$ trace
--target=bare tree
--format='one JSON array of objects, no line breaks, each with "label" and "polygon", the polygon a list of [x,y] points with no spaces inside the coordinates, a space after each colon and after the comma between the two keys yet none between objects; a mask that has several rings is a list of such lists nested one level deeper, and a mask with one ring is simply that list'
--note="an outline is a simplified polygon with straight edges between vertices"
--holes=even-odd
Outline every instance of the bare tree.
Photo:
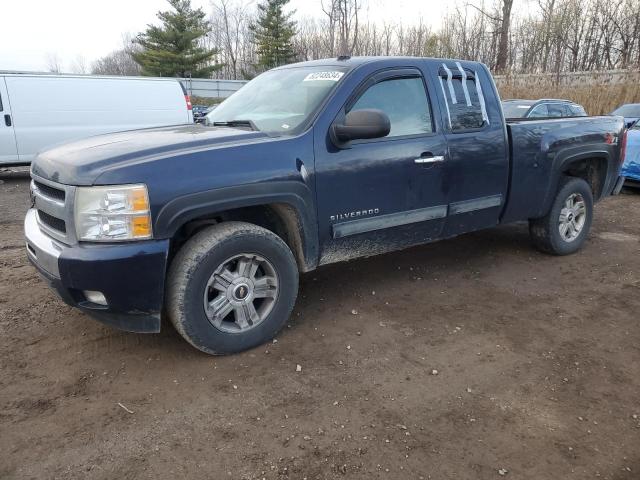
[{"label": "bare tree", "polygon": [[325,6],[324,0],[321,3],[322,9],[327,17],[329,25],[329,31],[332,54],[345,55],[351,55],[356,49],[358,41],[359,27],[359,14],[362,4],[360,0],[329,0]]},{"label": "bare tree", "polygon": [[71,64],[70,69],[71,72],[77,74],[87,74],[90,70],[85,57],[82,55],[77,55]]},{"label": "bare tree", "polygon": [[56,53],[49,52],[45,56],[46,68],[48,72],[54,73],[58,74],[61,73],[63,68],[62,63],[60,56]]},{"label": "bare tree", "polygon": [[120,49],[112,52],[109,54],[97,60],[92,64],[91,73],[105,75],[111,75],[134,76],[140,74],[140,67],[133,59],[130,53],[124,49]]},{"label": "bare tree", "polygon": [[511,13],[513,4],[513,0],[502,0],[502,14],[500,20],[500,32],[497,56],[495,67],[496,71],[502,73],[506,70],[507,66],[509,49],[509,38],[511,18]]},{"label": "bare tree", "polygon": [[140,65],[134,61],[132,54],[138,47],[133,41],[133,36],[127,33],[122,35],[122,48],[114,51],[105,56],[94,61],[91,68],[91,73],[95,74],[108,75],[135,76],[140,74]]},{"label": "bare tree", "polygon": [[[392,20],[377,23],[367,17],[367,0],[320,0],[316,16],[296,19],[298,27],[293,44],[298,59],[306,60],[347,55],[399,55],[449,57],[482,61],[499,73],[552,73],[558,82],[562,72],[622,68],[640,68],[640,0],[530,0],[527,9],[519,12],[516,7],[525,0],[460,0],[448,15],[443,16],[437,28],[433,30],[421,20],[406,24]],[[205,41],[219,51],[218,62],[225,65],[219,73],[223,79],[249,78],[255,74],[256,54],[251,32],[248,27],[255,18],[255,0],[213,0],[211,12],[211,30]],[[114,51],[113,58],[100,59],[118,65],[125,61],[127,56],[119,57]]]},{"label": "bare tree", "polygon": [[256,13],[253,0],[213,0],[212,9],[209,20],[212,29],[206,37],[207,47],[216,49],[219,53],[216,59],[217,63],[221,64],[222,68],[218,73],[219,77],[227,79],[241,79],[254,76],[257,62],[252,34],[249,27],[254,21]]}]

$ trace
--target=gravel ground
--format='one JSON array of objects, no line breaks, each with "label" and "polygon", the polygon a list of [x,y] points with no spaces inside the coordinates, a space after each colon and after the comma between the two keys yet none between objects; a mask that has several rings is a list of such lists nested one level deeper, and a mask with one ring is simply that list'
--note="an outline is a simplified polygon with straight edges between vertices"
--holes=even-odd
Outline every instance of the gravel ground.
[{"label": "gravel ground", "polygon": [[503,227],[393,254],[329,266],[301,277],[300,296],[290,323],[275,342],[235,356],[211,358],[193,349],[166,324],[159,335],[139,335],[115,331],[60,303],[25,259],[21,221],[28,206],[28,179],[25,173],[0,172],[0,478],[123,479],[145,478],[284,479],[382,478],[387,479],[639,479],[640,471],[640,195],[631,192],[598,204],[592,234],[583,252],[559,259],[531,250],[525,225]]}]

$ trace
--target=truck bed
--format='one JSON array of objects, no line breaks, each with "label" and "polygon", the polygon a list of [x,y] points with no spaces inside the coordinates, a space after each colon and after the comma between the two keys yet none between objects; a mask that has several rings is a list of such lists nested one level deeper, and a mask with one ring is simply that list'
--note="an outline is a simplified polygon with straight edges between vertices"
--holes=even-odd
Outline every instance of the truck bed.
[{"label": "truck bed", "polygon": [[615,185],[621,163],[619,152],[620,132],[624,130],[621,117],[601,116],[592,117],[574,117],[558,119],[519,119],[507,120],[506,125],[509,142],[510,167],[510,176],[507,206],[501,219],[502,223],[541,216],[547,211],[552,195],[556,191],[559,175],[553,175],[570,169],[573,161],[594,158],[594,165],[599,165],[602,170],[600,176],[601,184],[595,186],[595,201],[611,193]]}]

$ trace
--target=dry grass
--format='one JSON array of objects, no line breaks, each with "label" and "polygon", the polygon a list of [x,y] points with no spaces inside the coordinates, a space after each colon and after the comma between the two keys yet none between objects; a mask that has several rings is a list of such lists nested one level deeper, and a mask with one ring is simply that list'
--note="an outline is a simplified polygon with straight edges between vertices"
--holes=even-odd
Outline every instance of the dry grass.
[{"label": "dry grass", "polygon": [[511,99],[515,98],[522,99],[557,98],[571,100],[583,106],[589,115],[596,115],[607,114],[619,106],[626,103],[640,103],[640,83],[630,83],[626,84],[579,86],[569,86],[537,85],[529,86],[499,85],[501,99]]},{"label": "dry grass", "polygon": [[191,96],[191,103],[194,105],[203,105],[210,106],[221,103],[224,99],[224,98],[211,97],[207,97]]}]

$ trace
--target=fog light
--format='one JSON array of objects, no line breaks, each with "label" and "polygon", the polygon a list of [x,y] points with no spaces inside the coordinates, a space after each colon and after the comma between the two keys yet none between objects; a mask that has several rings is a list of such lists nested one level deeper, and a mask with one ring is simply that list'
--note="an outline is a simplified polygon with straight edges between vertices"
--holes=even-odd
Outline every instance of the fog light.
[{"label": "fog light", "polygon": [[98,291],[93,291],[85,290],[87,291],[83,291],[83,293],[85,297],[89,302],[94,303],[100,305],[107,306],[107,301],[103,293]]}]

